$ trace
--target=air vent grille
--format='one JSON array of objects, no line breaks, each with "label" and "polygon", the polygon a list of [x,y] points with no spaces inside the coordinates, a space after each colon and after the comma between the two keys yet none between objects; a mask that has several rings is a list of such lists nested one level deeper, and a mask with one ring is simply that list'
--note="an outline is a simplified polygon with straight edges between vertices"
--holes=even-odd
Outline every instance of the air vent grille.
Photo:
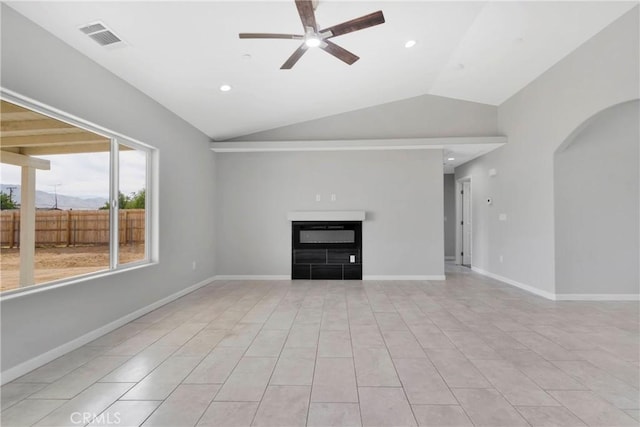
[{"label": "air vent grille", "polygon": [[89,24],[80,28],[80,32],[81,31],[86,34],[90,34],[95,32],[108,30],[107,29],[102,23],[96,22],[98,23],[95,23]]},{"label": "air vent grille", "polygon": [[83,33],[87,35],[96,42],[102,46],[107,46],[122,42],[122,39],[121,39],[101,22],[95,22],[86,25],[79,28]]},{"label": "air vent grille", "polygon": [[99,44],[104,46],[120,42],[122,41],[114,34],[110,31],[105,31],[100,32],[92,34],[88,36]]}]

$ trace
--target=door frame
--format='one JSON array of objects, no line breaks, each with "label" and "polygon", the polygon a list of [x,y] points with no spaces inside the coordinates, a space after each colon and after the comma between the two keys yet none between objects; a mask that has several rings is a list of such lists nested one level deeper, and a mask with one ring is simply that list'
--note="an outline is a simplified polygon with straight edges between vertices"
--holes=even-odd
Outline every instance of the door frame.
[{"label": "door frame", "polygon": [[[455,263],[458,265],[462,265],[463,261],[461,254],[463,246],[463,228],[461,224],[463,216],[463,203],[461,191],[464,183],[468,182],[470,197],[473,193],[472,188],[472,175],[468,175],[457,179],[455,187],[456,195],[455,200],[456,218]],[[469,216],[473,219],[472,196],[469,205]],[[471,231],[470,235],[469,248],[472,248],[472,244],[473,240]],[[472,266],[473,251],[471,250],[469,266]],[[473,230],[473,221],[471,221],[472,227]]]}]

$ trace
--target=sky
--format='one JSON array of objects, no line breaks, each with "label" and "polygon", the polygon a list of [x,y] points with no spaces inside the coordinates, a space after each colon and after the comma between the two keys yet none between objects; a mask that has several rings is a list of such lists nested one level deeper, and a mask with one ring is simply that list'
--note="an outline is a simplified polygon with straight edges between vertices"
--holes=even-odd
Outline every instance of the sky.
[{"label": "sky", "polygon": [[[98,197],[109,198],[109,152],[103,153],[90,153],[43,156],[36,156],[40,158],[50,160],[51,169],[47,171],[43,170],[36,170],[36,190],[65,195],[84,198]],[[120,174],[119,183],[121,192],[127,195],[145,188],[145,176],[146,172],[144,152],[133,150],[120,152]],[[0,183],[8,185],[21,185],[21,167],[1,163],[0,170]]]}]

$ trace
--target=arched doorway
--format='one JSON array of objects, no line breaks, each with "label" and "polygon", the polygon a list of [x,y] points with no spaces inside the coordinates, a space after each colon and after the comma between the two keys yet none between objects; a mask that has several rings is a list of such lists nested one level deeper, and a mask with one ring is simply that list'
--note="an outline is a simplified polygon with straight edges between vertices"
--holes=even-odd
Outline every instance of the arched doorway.
[{"label": "arched doorway", "polygon": [[583,295],[637,295],[639,291],[639,265],[640,204],[639,189],[640,101],[636,100],[616,105],[600,112],[581,125],[554,153],[554,165],[556,294]]}]

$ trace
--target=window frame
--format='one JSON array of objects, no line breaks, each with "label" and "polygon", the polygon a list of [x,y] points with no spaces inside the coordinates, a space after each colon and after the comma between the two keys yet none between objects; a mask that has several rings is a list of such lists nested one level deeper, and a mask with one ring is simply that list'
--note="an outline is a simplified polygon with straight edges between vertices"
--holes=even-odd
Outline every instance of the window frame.
[{"label": "window frame", "polygon": [[[123,272],[158,264],[159,260],[158,218],[156,198],[158,181],[158,160],[159,152],[158,148],[117,132],[111,130],[7,89],[0,87],[0,99],[31,110],[38,113],[69,124],[104,137],[110,139],[109,174],[109,224],[110,228],[109,255],[109,266],[102,270],[47,282],[9,290],[0,293],[0,302],[18,297],[74,284]],[[119,263],[118,193],[119,189],[119,145],[123,145],[145,153],[145,246],[143,259],[123,264]]]}]

